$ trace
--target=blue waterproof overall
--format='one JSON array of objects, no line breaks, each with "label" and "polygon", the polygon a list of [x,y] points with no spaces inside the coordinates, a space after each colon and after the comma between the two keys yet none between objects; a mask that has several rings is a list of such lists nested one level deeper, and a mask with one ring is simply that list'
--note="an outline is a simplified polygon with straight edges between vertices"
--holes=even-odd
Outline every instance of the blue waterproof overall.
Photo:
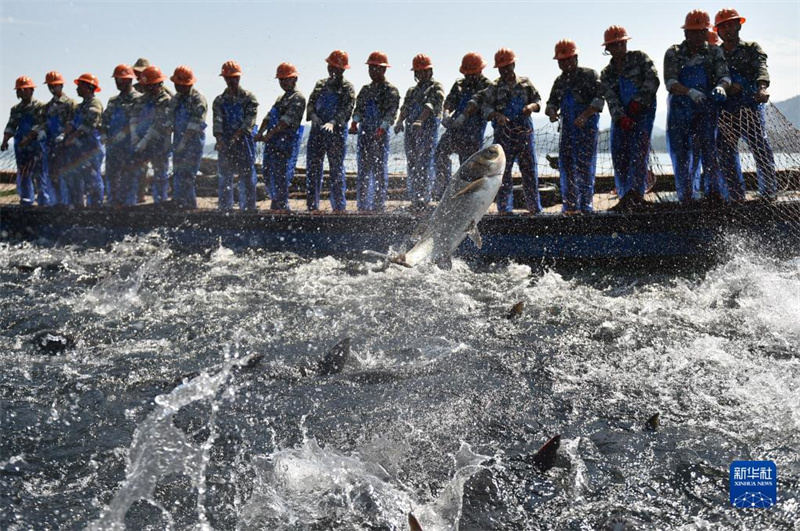
[{"label": "blue waterproof overall", "polygon": [[419,127],[412,125],[422,113],[424,106],[416,102],[411,108],[406,120],[404,145],[407,162],[407,198],[415,206],[424,205],[430,202],[431,198],[434,176],[434,157],[440,120],[432,115]]},{"label": "blue waterproof overall", "polygon": [[241,210],[256,210],[256,193],[257,175],[255,167],[255,151],[254,132],[248,132],[241,135],[235,142],[231,142],[233,135],[242,128],[244,117],[243,103],[226,101],[222,105],[223,115],[223,129],[221,137],[221,144],[218,148],[218,170],[219,178],[218,193],[220,210],[231,210],[233,205],[233,178],[235,173],[239,178],[239,206]]},{"label": "blue waterproof overall", "polygon": [[65,157],[65,152],[63,144],[57,138],[64,133],[67,123],[63,123],[58,116],[48,116],[45,125],[45,132],[46,136],[45,141],[46,167],[53,191],[53,196],[50,204],[67,204],[66,195],[66,184],[62,176],[64,165],[68,162]]},{"label": "blue waterproof overall", "polygon": [[[307,173],[306,182],[308,210],[318,210],[323,180],[323,170],[324,156],[328,157],[331,193],[330,200],[332,209],[336,211],[344,211],[346,207],[346,182],[344,166],[347,133],[346,124],[335,124],[333,132],[328,132],[322,129],[320,125],[312,125],[307,146]],[[340,96],[324,87],[315,103],[314,113],[319,117],[321,124],[333,121]]]},{"label": "blue waterproof overall", "polygon": [[559,144],[559,169],[563,211],[571,211],[592,212],[597,150],[598,127],[599,114],[595,114],[590,117],[582,129],[574,125],[575,120],[588,106],[577,103],[571,89],[567,89],[562,97],[560,106],[561,120],[561,128]]},{"label": "blue waterproof overall", "polygon": [[[151,192],[154,203],[160,203],[168,200],[169,188],[168,163],[169,159],[169,149],[164,147],[164,143],[159,140],[156,146],[150,145],[139,161],[140,166],[139,170],[140,178],[145,178],[147,169],[147,163],[150,162],[154,172]],[[153,124],[155,117],[155,102],[149,100],[142,108],[136,130],[136,138],[142,139]]]},{"label": "blue waterproof overall", "polygon": [[20,118],[14,136],[14,149],[17,169],[16,176],[16,185],[21,205],[32,206],[35,198],[39,206],[50,206],[56,204],[57,199],[47,171],[47,153],[45,144],[36,138],[23,147],[19,147],[20,142],[32,132],[35,123],[34,114],[26,114]]},{"label": "blue waterproof overall", "polygon": [[[436,179],[434,184],[433,195],[434,199],[439,200],[442,196],[452,176],[452,166],[450,155],[454,153],[458,155],[460,164],[481,148],[485,134],[486,122],[478,112],[469,117],[461,127],[448,129],[440,138],[436,150],[435,159]],[[463,93],[451,118],[455,119],[463,113],[474,93]]]},{"label": "blue waterproof overall", "polygon": [[[717,195],[725,200],[729,199],[728,189],[721,177],[717,166],[716,137],[717,123],[715,107],[710,98],[700,104],[694,103],[688,95],[672,95],[668,96],[667,143],[672,162],[678,200],[684,202],[697,198],[699,191],[703,190],[706,196]],[[678,81],[689,89],[693,88],[709,95],[712,88],[706,69],[703,65],[683,66]],[[697,172],[698,165],[697,157],[703,164],[702,181]]]},{"label": "blue waterproof overall", "polygon": [[[68,163],[63,174],[66,182],[66,200],[68,205],[75,207],[84,207],[84,195],[86,199],[86,206],[93,207],[102,206],[104,195],[104,184],[101,170],[104,154],[104,150],[99,131],[94,127],[90,133],[77,136],[74,143],[66,148]],[[84,108],[78,107],[72,121],[72,127],[77,130],[80,125],[85,121],[82,113]]]},{"label": "blue waterproof overall", "polygon": [[[288,190],[294,176],[304,126],[300,126],[295,130],[287,129],[271,137],[265,146],[262,164],[265,182],[268,188],[271,201],[270,210],[290,210],[288,199]],[[268,130],[272,129],[279,123],[279,116],[278,109],[273,105],[268,115]]]},{"label": "blue waterproof overall", "polygon": [[[631,131],[624,131],[616,122],[612,124],[610,132],[610,145],[614,170],[615,186],[620,199],[624,197],[628,192],[633,191],[644,197],[647,190],[648,162],[651,143],[651,137],[656,111],[656,105],[654,100],[652,105],[635,117],[629,116],[636,123]],[[638,91],[633,82],[620,75],[618,87],[620,102],[626,110]]]},{"label": "blue waterproof overall", "polygon": [[730,191],[731,199],[742,200],[745,196],[745,183],[741,168],[738,147],[739,138],[744,138],[755,160],[759,193],[764,197],[773,198],[777,193],[777,179],[773,152],[767,135],[765,105],[755,101],[754,96],[758,88],[744,78],[735,68],[730,67],[732,82],[742,85],[742,92],[731,96],[724,102],[720,116],[720,129],[717,139],[717,145],[720,169]]},{"label": "blue waterproof overall", "polygon": [[494,141],[502,146],[506,155],[506,163],[501,186],[498,192],[496,200],[498,212],[513,212],[513,192],[512,169],[516,160],[521,173],[524,196],[526,207],[531,213],[537,213],[541,211],[541,206],[538,188],[538,172],[536,162],[534,131],[533,123],[530,116],[525,116],[522,111],[526,104],[522,97],[516,96],[507,103],[503,113],[510,121],[508,125],[502,126],[493,121],[494,135]]},{"label": "blue waterproof overall", "polygon": [[181,99],[175,109],[173,137],[173,199],[177,207],[193,209],[197,208],[196,195],[196,176],[200,166],[205,140],[205,132],[206,124],[202,123],[202,129],[197,133],[192,133],[187,136],[187,130],[189,123],[189,110],[187,106],[188,99]]},{"label": "blue waterproof overall", "polygon": [[388,197],[388,166],[389,144],[389,131],[385,129],[385,134],[380,138],[376,138],[376,132],[381,126],[381,118],[376,100],[367,101],[364,115],[359,125],[357,145],[357,207],[359,211],[383,211]]},{"label": "blue waterproof overall", "polygon": [[133,163],[133,149],[130,131],[130,120],[122,106],[116,106],[113,111],[109,121],[106,160],[106,176],[109,187],[107,194],[108,201],[113,205],[134,206],[137,202],[139,182],[139,172]]}]

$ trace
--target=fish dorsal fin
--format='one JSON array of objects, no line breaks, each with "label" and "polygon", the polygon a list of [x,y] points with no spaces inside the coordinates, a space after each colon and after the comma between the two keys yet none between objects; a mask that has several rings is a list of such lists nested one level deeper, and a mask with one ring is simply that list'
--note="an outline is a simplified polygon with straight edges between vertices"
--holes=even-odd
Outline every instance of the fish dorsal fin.
[{"label": "fish dorsal fin", "polygon": [[473,219],[470,224],[466,231],[469,238],[471,239],[478,249],[482,249],[482,238],[479,232],[476,224]]},{"label": "fish dorsal fin", "polygon": [[482,178],[477,180],[470,183],[459,191],[453,195],[453,198],[459,197],[459,196],[467,194],[476,189],[482,187],[486,179]]}]

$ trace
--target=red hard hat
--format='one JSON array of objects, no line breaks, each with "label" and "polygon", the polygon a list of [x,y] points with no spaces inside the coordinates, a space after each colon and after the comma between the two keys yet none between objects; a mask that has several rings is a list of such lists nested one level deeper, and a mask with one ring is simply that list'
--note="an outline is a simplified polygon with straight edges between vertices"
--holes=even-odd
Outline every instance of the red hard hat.
[{"label": "red hard hat", "polygon": [[333,50],[326,59],[327,64],[343,70],[350,68],[349,63],[349,59],[348,55],[345,51],[339,50]]},{"label": "red hard hat", "polygon": [[125,64],[120,64],[115,67],[111,78],[122,79],[135,79],[134,69]]},{"label": "red hard hat", "polygon": [[415,71],[419,71],[423,70],[432,69],[433,67],[432,61],[430,57],[424,54],[420,53],[415,56],[412,61],[412,66],[411,70]]},{"label": "red hard hat", "polygon": [[275,78],[279,79],[296,78],[298,77],[298,72],[296,68],[292,63],[285,62],[278,65]]},{"label": "red hard hat", "polygon": [[51,71],[46,73],[45,80],[45,84],[50,85],[64,85],[64,79],[62,74],[56,71]]},{"label": "red hard hat", "polygon": [[220,76],[225,77],[241,77],[243,71],[237,61],[231,60],[225,62],[222,66]]},{"label": "red hard hat", "polygon": [[494,68],[501,68],[510,64],[514,63],[516,59],[515,53],[511,49],[505,48],[501,48],[495,53],[494,60],[495,61]]},{"label": "red hard hat", "polygon": [[576,43],[574,41],[567,39],[562,39],[556,43],[555,48],[555,52],[554,59],[557,60],[567,59],[578,55],[578,51]]},{"label": "red hard hat", "polygon": [[710,18],[707,12],[698,9],[690,11],[686,16],[685,22],[681,29],[690,30],[701,30],[710,28]]},{"label": "red hard hat", "polygon": [[618,42],[626,41],[631,39],[624,27],[618,25],[614,25],[606,29],[604,33],[604,43],[601,45],[604,46]]},{"label": "red hard hat", "polygon": [[27,76],[21,76],[16,79],[15,84],[15,90],[29,88],[35,88],[35,84],[31,77]]},{"label": "red hard hat", "polygon": [[373,51],[369,56],[365,64],[379,66],[390,67],[390,64],[388,62],[388,57],[386,53],[379,51]]},{"label": "red hard hat", "polygon": [[173,75],[169,78],[174,84],[179,85],[183,85],[190,86],[194,84],[198,79],[195,77],[191,68],[185,65],[181,65],[175,68]]},{"label": "red hard hat", "polygon": [[479,54],[475,52],[469,52],[463,56],[461,65],[459,70],[463,75],[480,74],[487,64]]},{"label": "red hard hat", "polygon": [[145,68],[140,75],[139,80],[141,84],[146,85],[152,85],[161,82],[165,81],[167,79],[159,67],[152,65]]},{"label": "red hard hat", "polygon": [[94,74],[88,73],[83,73],[79,77],[73,81],[77,86],[80,82],[84,82],[94,87],[94,92],[96,93],[101,91],[99,84],[99,79]]},{"label": "red hard hat", "polygon": [[736,10],[731,8],[727,8],[719,10],[715,16],[714,25],[715,32],[720,24],[733,20],[738,20],[740,24],[745,23],[746,19],[740,16]]}]

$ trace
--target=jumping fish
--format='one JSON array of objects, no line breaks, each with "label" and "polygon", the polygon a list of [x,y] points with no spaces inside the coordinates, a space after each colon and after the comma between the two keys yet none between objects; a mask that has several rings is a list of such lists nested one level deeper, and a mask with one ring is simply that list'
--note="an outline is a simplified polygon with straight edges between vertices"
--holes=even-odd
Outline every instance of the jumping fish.
[{"label": "jumping fish", "polygon": [[494,199],[501,185],[506,160],[503,148],[496,143],[477,152],[464,162],[450,180],[441,200],[433,213],[418,242],[408,252],[391,258],[391,262],[410,267],[429,261],[441,266],[448,266],[451,255],[468,235],[479,249],[483,243],[477,228],[477,224],[487,211]]}]

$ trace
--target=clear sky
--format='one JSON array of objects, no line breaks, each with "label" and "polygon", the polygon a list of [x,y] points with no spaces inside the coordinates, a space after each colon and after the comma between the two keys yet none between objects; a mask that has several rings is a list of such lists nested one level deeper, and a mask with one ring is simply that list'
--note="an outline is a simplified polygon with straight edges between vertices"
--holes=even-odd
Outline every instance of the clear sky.
[{"label": "clear sky", "polygon": [[[87,71],[97,74],[102,82],[101,102],[117,92],[110,74],[118,63],[132,64],[138,57],[145,57],[169,74],[181,63],[191,66],[199,80],[196,86],[210,102],[225,88],[219,75],[221,63],[235,58],[243,67],[242,87],[254,92],[260,102],[259,122],[281,93],[274,76],[278,62],[294,62],[300,73],[298,87],[307,97],[317,79],[327,76],[324,59],[333,48],[348,51],[352,68],[345,75],[358,88],[369,81],[364,60],[373,49],[387,51],[391,65],[387,77],[403,94],[414,82],[410,67],[412,56],[423,51],[433,57],[435,77],[449,89],[458,74],[461,57],[468,51],[479,51],[490,64],[484,73],[494,80],[493,53],[501,46],[517,51],[517,74],[528,76],[546,100],[558,70],[552,47],[561,38],[572,38],[578,43],[580,64],[599,70],[609,63],[601,45],[604,30],[613,23],[625,26],[633,38],[628,49],[640,49],[651,55],[661,74],[665,48],[684,39],[680,27],[688,10],[705,8],[712,17],[722,7],[735,7],[746,20],[741,35],[744,40],[757,40],[769,55],[772,100],[778,102],[800,93],[800,0],[749,2],[708,2],[704,4],[666,1],[590,2],[477,1],[401,2],[327,2],[111,1],[75,1],[0,0],[0,87],[0,111],[4,125],[9,108],[16,102],[12,84],[18,75],[31,75],[39,86],[34,97],[46,101],[50,96],[43,84],[45,72],[56,68],[70,80]],[[666,95],[662,82],[656,126],[665,127]],[[74,84],[66,88],[75,98]]]}]

